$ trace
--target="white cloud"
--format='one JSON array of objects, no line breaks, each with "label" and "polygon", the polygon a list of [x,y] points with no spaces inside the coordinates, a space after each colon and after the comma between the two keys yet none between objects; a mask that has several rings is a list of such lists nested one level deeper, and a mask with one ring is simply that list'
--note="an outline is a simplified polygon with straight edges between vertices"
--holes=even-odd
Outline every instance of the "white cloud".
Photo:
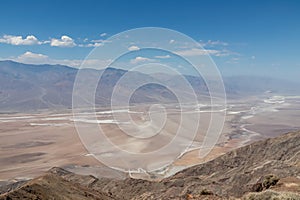
[{"label": "white cloud", "polygon": [[239,56],[240,54],[235,52],[229,51],[231,50],[224,49],[222,50],[221,50],[217,53],[213,55],[216,56],[221,57],[234,55],[236,56]]},{"label": "white cloud", "polygon": [[176,41],[172,39],[172,40],[169,41],[170,44],[174,43]]},{"label": "white cloud", "polygon": [[18,57],[21,58],[40,58],[38,59],[42,58],[43,59],[48,58],[48,56],[43,54],[39,54],[33,53],[29,51],[26,52]]},{"label": "white cloud", "polygon": [[98,39],[96,40],[91,40],[90,43],[86,44],[80,44],[77,46],[82,47],[97,47],[102,46],[106,43],[112,42],[108,40]]},{"label": "white cloud", "polygon": [[218,40],[215,41],[211,40],[206,41],[208,42],[203,42],[201,41],[200,43],[203,47],[208,46],[212,47],[217,46],[226,46],[230,45],[226,42],[225,42]]},{"label": "white cloud", "polygon": [[226,61],[226,63],[231,64],[238,64],[240,59],[241,58],[235,57],[231,58],[230,60]]},{"label": "white cloud", "polygon": [[51,43],[50,44],[51,46],[62,47],[72,47],[76,46],[76,44],[72,38],[68,36],[64,35],[59,39],[54,39],[56,38],[51,39]]},{"label": "white cloud", "polygon": [[111,60],[105,60],[93,59],[83,60],[76,59],[72,60],[66,59],[59,60],[61,59],[55,59],[51,58],[48,56],[43,54],[35,53],[28,51],[23,54],[17,57],[13,58],[3,59],[4,60],[14,60],[14,61],[23,63],[28,64],[53,64],[53,65],[57,64],[69,66],[77,68],[79,68],[83,62],[85,63],[85,67],[88,68],[103,68],[107,66],[107,65],[111,63]]},{"label": "white cloud", "polygon": [[161,56],[157,55],[159,56],[155,56],[155,58],[164,59],[170,58],[172,56],[168,55],[159,55]]},{"label": "white cloud", "polygon": [[98,40],[91,40],[91,42],[96,43],[103,43],[107,40],[100,39],[96,39]]},{"label": "white cloud", "polygon": [[4,43],[14,45],[30,45],[41,44],[44,43],[40,41],[33,35],[29,35],[25,38],[24,38],[21,36],[5,35],[1,38],[0,39],[0,43]]},{"label": "white cloud", "polygon": [[135,64],[143,62],[153,62],[156,60],[144,57],[141,57],[139,56],[135,58],[130,60],[131,64]]},{"label": "white cloud", "polygon": [[136,51],[141,49],[137,46],[131,46],[127,49],[130,51]]},{"label": "white cloud", "polygon": [[282,64],[278,63],[272,63],[271,66],[274,67],[278,67]]},{"label": "white cloud", "polygon": [[207,50],[195,48],[190,48],[192,49],[188,49],[175,52],[176,53],[182,56],[193,56],[208,55],[217,55],[221,52],[217,50]]},{"label": "white cloud", "polygon": [[94,43],[90,43],[86,45],[78,45],[81,47],[97,47],[102,46],[105,44],[101,42],[96,42]]},{"label": "white cloud", "polygon": [[195,48],[191,48],[189,49],[181,50],[174,53],[176,53],[182,56],[196,56],[209,55],[213,56],[222,57],[227,56],[234,55],[238,56],[239,54],[235,52],[232,52],[226,49],[219,50],[213,49],[203,49]]},{"label": "white cloud", "polygon": [[91,59],[85,60],[73,59],[75,60],[65,59],[61,60],[57,59],[49,59],[48,63],[46,64],[57,64],[69,66],[76,68],[80,68],[80,67],[84,61],[84,67],[87,68],[101,69],[104,68],[112,62],[109,60]]},{"label": "white cloud", "polygon": [[101,37],[103,37],[107,36],[107,33],[104,33],[100,34]]},{"label": "white cloud", "polygon": [[49,58],[48,57],[47,55],[35,53],[28,51],[23,54],[19,56],[15,59],[14,59],[15,61],[29,64],[36,64],[43,63],[47,63]]}]

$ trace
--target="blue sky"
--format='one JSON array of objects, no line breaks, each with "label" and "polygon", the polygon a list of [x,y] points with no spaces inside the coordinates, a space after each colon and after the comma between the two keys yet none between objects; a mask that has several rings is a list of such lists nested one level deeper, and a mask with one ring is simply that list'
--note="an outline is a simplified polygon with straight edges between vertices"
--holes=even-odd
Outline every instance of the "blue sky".
[{"label": "blue sky", "polygon": [[161,0],[119,1],[105,1],[101,0],[95,1],[88,0],[68,1],[47,0],[41,1],[32,0],[26,1],[2,0],[0,10],[0,58],[30,63],[57,63],[78,66],[93,48],[115,34],[130,29],[142,27],[163,27],[179,31],[191,37],[202,44],[207,49],[224,53],[211,55],[221,71],[224,75],[256,75],[280,77],[294,80],[298,80],[300,75],[300,1],[295,0],[285,1],[241,1],[224,0],[190,1]]}]

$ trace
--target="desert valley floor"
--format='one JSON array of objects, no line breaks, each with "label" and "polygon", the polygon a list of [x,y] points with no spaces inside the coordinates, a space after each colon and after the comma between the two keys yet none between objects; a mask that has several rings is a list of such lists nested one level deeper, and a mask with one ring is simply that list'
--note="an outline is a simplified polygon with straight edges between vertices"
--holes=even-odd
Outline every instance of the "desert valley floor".
[{"label": "desert valley floor", "polygon": [[[41,111],[37,113],[4,113],[0,115],[0,182],[13,181],[32,178],[37,176],[55,166],[63,167],[71,171],[81,174],[92,174],[97,176],[123,178],[126,174],[109,168],[99,162],[85,148],[80,140],[75,127],[74,121],[83,126],[94,123],[100,124],[102,129],[115,144],[123,146],[127,150],[139,152],[147,152],[160,148],[173,137],[172,133],[178,128],[179,116],[183,113],[201,113],[201,121],[193,144],[183,155],[170,166],[156,174],[156,178],[166,177],[182,169],[211,159],[228,151],[260,139],[277,136],[287,132],[300,129],[299,119],[300,115],[300,96],[282,96],[271,94],[266,94],[262,97],[255,97],[246,99],[232,100],[227,102],[226,112],[222,110],[216,111],[220,117],[226,113],[224,127],[217,144],[209,154],[203,158],[199,156],[200,144],[207,129],[211,115],[210,107],[204,104],[196,105],[186,105],[183,111],[174,105],[166,105],[166,111],[168,115],[168,119],[161,133],[164,137],[157,143],[149,142],[141,145],[138,139],[130,140],[123,135],[118,128],[118,121],[113,120],[113,113],[126,113],[131,112],[131,116],[137,124],[147,121],[147,112],[148,106],[142,105],[130,107],[130,110],[121,108],[113,112],[104,108],[99,109],[96,113],[97,117],[96,121],[91,120],[90,113],[83,113],[81,117],[75,119],[71,111]],[[187,132],[189,126],[193,126],[193,115],[188,115],[190,123],[186,125]],[[131,176],[142,177],[139,173]],[[163,155],[167,159],[167,155]]]}]

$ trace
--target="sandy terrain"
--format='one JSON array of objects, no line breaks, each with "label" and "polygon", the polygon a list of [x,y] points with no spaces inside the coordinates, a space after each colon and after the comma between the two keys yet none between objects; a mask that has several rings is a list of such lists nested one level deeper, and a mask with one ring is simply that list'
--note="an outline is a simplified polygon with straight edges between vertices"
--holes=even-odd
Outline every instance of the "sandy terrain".
[{"label": "sandy terrain", "polygon": [[[15,122],[2,122],[0,129],[1,133],[0,140],[0,179],[4,180],[19,177],[30,177],[35,176],[41,172],[47,170],[53,166],[61,166],[69,164],[91,165],[100,164],[92,158],[85,156],[87,153],[83,146],[82,146],[74,128],[71,124],[67,124],[60,126],[36,125],[30,125],[30,123],[37,123],[44,124],[50,122],[40,121],[42,116],[38,115],[36,119],[19,119]],[[54,121],[50,123],[56,123]]]},{"label": "sandy terrain", "polygon": [[271,96],[269,97],[263,97],[266,99],[257,98],[249,99],[242,101],[230,101],[227,110],[227,118],[222,135],[218,143],[206,157],[202,158],[199,154],[199,150],[194,150],[187,153],[175,162],[169,171],[172,174],[184,168],[188,165],[192,166],[196,164],[206,162],[215,158],[218,156],[238,147],[251,143],[254,141],[277,136],[291,131],[300,130],[300,126],[299,122],[300,116],[300,96],[288,96],[284,97],[280,96]]},{"label": "sandy terrain", "polygon": [[[195,127],[197,114],[201,113],[201,119],[193,145],[169,168],[162,169],[161,176],[167,176],[186,167],[210,160],[221,154],[255,140],[273,136],[293,130],[300,129],[299,119],[300,97],[285,97],[283,101],[278,97],[268,97],[264,100],[250,99],[243,101],[232,101],[228,103],[226,119],[222,133],[217,145],[213,149],[208,156],[204,157],[199,156],[199,150],[208,127],[211,114],[205,106],[198,110],[193,106],[187,106],[182,112],[175,106],[171,105],[166,108],[168,116],[162,130],[159,129],[158,134],[151,136],[156,130],[154,126],[139,128],[152,117],[156,119],[155,125],[159,126],[161,114],[153,112],[151,117],[147,114],[148,106],[134,107],[129,114],[138,126],[134,127],[128,125],[123,121],[125,129],[136,136],[144,136],[148,139],[134,138],[118,128],[122,116],[115,120],[110,110],[98,110],[96,122],[88,113],[83,113],[81,117],[75,119],[69,111],[57,113],[51,112],[43,112],[35,114],[0,114],[0,181],[31,178],[36,176],[54,166],[63,166],[78,173],[87,174],[91,173],[98,176],[106,176],[121,177],[122,173],[115,172],[106,167],[93,157],[93,154],[105,154],[109,159],[113,158],[116,166],[120,163],[120,159],[131,159],[129,163],[135,162],[134,158],[124,158],[122,153],[104,146],[95,152],[88,152],[81,142],[74,126],[74,121],[85,130],[87,135],[91,124],[99,124],[111,142],[126,151],[137,153],[148,153],[161,148],[173,140],[180,123],[180,113],[187,119],[182,128],[182,132],[191,132]],[[166,154],[161,153],[151,157],[145,156],[144,160],[140,160],[134,165],[140,165],[148,169],[154,169],[156,164],[160,161],[166,163],[181,153],[178,149],[174,148],[168,150]],[[182,145],[187,145],[190,140],[190,135],[181,135],[178,139]],[[125,109],[117,111],[117,113],[129,113]],[[215,114],[221,117],[225,112],[220,111]],[[91,142],[95,139],[95,144],[102,144],[91,136]]]}]

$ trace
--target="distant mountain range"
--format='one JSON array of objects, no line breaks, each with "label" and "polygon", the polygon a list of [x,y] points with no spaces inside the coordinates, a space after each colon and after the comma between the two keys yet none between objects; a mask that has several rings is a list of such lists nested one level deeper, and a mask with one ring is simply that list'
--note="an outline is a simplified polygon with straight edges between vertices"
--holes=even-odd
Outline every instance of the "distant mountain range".
[{"label": "distant mountain range", "polygon": [[[58,65],[32,65],[19,63],[11,61],[0,61],[0,112],[16,112],[33,111],[41,109],[67,109],[72,107],[72,94],[74,82],[78,69],[66,66]],[[159,74],[152,76],[138,72],[128,72],[124,70],[112,68],[108,68],[104,72],[101,80],[98,84],[95,103],[100,106],[105,105],[109,105],[113,89],[116,84],[125,73],[128,78],[127,81],[118,86],[120,91],[125,95],[140,82],[147,80],[148,82],[162,81],[169,85],[188,100],[191,94],[186,91],[179,81],[180,77],[166,74]],[[298,89],[297,85],[289,82],[276,79],[257,77],[236,76],[234,77],[225,77],[224,82],[227,95],[228,98],[236,98],[260,94],[266,91],[271,91],[279,93],[295,93]],[[139,103],[160,102],[164,103],[177,101],[175,94],[167,88],[158,84],[148,84],[139,88],[131,97],[130,103]],[[208,98],[208,90],[204,80],[200,77],[186,75],[185,77],[191,85],[199,98]],[[85,69],[86,76],[94,77],[102,71],[92,69]]]}]

